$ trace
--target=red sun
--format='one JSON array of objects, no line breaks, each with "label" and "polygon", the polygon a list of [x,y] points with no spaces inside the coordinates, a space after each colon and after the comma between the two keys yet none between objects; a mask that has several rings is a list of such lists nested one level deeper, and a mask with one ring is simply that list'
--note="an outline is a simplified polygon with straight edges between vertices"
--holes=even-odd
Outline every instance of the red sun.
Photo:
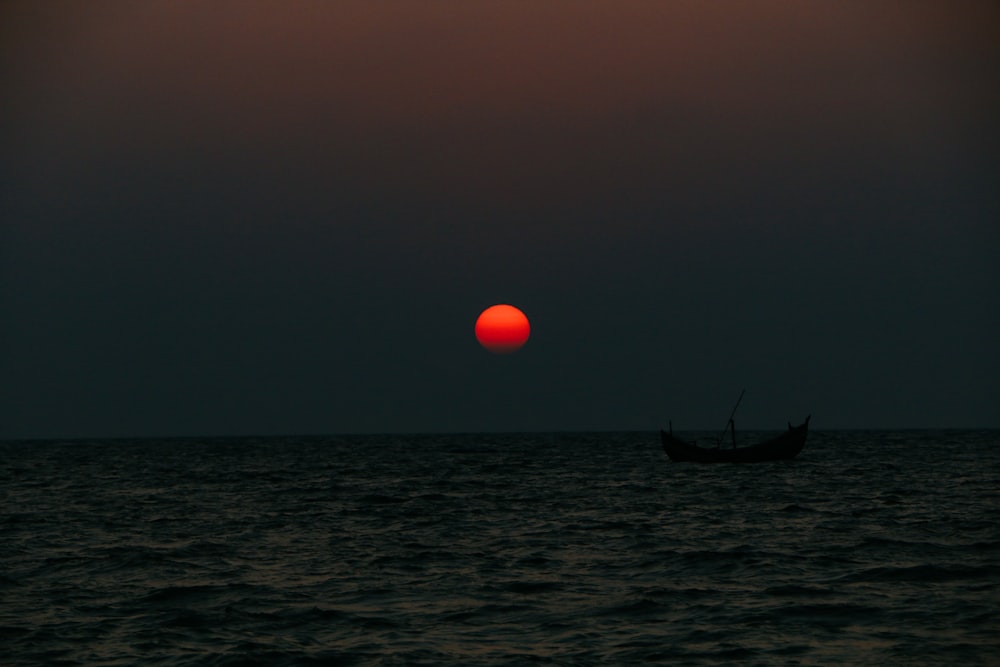
[{"label": "red sun", "polygon": [[522,311],[515,307],[504,304],[489,307],[481,313],[476,322],[475,329],[476,338],[483,347],[492,352],[502,354],[514,352],[521,348],[528,339],[530,332],[530,324],[528,319]]}]

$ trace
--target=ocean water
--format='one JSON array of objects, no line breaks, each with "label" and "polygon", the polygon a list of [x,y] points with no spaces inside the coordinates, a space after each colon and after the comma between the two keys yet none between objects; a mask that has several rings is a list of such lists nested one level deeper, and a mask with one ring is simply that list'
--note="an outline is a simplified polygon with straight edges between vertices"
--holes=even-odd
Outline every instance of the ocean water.
[{"label": "ocean water", "polygon": [[603,433],[140,440],[0,443],[0,663],[7,665],[516,665],[521,664],[1000,665],[1000,432],[996,431],[814,432],[795,461],[749,465],[672,463],[662,454],[656,433]]}]

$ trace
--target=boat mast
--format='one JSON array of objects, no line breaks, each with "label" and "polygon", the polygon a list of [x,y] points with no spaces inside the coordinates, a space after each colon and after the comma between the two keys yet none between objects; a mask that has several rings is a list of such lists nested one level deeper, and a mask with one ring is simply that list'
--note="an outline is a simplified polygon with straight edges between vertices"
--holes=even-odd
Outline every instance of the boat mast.
[{"label": "boat mast", "polygon": [[745,389],[743,389],[731,413],[727,426],[730,427],[733,446],[734,450],[736,448],[736,444],[735,429],[734,419],[735,413],[745,393]]}]

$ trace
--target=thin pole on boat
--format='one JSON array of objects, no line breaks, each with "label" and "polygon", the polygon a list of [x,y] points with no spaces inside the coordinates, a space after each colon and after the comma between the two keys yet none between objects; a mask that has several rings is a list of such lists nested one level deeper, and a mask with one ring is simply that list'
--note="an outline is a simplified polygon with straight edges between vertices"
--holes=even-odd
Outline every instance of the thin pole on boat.
[{"label": "thin pole on boat", "polygon": [[734,450],[736,447],[735,428],[734,419],[735,413],[745,393],[745,389],[743,389],[732,411],[727,425],[731,430],[733,446]]}]

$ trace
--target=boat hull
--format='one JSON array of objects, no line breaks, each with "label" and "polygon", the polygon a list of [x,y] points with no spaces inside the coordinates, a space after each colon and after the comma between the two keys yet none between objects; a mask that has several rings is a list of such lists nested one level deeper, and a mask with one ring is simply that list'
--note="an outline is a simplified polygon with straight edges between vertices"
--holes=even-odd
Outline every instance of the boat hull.
[{"label": "boat hull", "polygon": [[785,433],[753,445],[735,448],[707,448],[688,443],[661,430],[661,440],[664,451],[671,460],[677,462],[722,463],[748,463],[786,460],[795,458],[803,449],[808,433],[809,416],[801,425],[789,428]]}]

